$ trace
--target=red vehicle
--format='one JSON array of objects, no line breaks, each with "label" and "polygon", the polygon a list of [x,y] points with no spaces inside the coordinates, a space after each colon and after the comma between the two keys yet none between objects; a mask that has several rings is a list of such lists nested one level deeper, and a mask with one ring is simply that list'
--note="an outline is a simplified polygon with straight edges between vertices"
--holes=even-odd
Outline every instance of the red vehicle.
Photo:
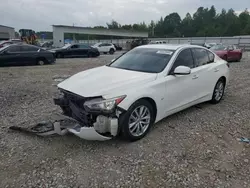
[{"label": "red vehicle", "polygon": [[239,48],[234,45],[228,45],[218,44],[220,45],[216,45],[210,48],[210,50],[214,51],[219,57],[227,61],[240,61],[242,57],[243,52],[242,49]]}]

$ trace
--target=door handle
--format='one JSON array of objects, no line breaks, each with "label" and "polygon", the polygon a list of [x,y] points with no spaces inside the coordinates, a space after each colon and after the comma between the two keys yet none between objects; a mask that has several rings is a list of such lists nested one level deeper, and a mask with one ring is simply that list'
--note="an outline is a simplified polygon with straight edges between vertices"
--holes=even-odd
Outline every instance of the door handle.
[{"label": "door handle", "polygon": [[216,68],[215,67],[214,72],[218,72],[219,70],[220,69]]},{"label": "door handle", "polygon": [[199,76],[195,75],[191,78],[193,79],[197,79],[198,77]]}]

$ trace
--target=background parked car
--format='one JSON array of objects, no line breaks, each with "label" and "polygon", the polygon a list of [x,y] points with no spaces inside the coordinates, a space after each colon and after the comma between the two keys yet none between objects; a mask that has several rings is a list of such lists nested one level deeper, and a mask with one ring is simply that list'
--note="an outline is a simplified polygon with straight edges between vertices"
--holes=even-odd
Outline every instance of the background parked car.
[{"label": "background parked car", "polygon": [[85,44],[67,44],[61,48],[52,49],[50,50],[53,54],[54,52],[55,57],[59,58],[68,57],[96,57],[100,55],[99,51],[96,49],[89,46]]},{"label": "background parked car", "polygon": [[53,53],[50,52],[33,45],[17,44],[13,44],[13,45],[6,46],[0,49],[0,66],[16,65],[33,64],[43,65],[46,64],[51,64],[55,62],[55,57],[54,59]]},{"label": "background parked car", "polygon": [[166,44],[166,41],[152,41],[148,44]]},{"label": "background parked car", "polygon": [[13,44],[19,44],[24,43],[19,39],[12,39],[8,40],[0,41],[0,48],[1,48],[5,46],[7,46]]},{"label": "background parked car", "polygon": [[116,51],[121,51],[122,49],[122,47],[118,45],[114,44],[113,44],[115,47]]},{"label": "background parked car", "polygon": [[239,48],[234,45],[227,45],[219,44],[221,45],[216,45],[210,48],[210,50],[214,51],[219,57],[227,61],[240,61],[242,57],[243,52],[242,49]]},{"label": "background parked car", "polygon": [[113,54],[114,54],[116,50],[115,46],[111,43],[97,43],[91,47],[98,49],[99,52],[101,53],[108,54],[106,53]]}]

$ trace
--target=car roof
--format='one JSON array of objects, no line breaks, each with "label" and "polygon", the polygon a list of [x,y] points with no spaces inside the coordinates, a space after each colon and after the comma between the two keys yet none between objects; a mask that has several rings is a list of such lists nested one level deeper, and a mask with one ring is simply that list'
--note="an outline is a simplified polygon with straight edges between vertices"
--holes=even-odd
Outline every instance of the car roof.
[{"label": "car roof", "polygon": [[8,45],[10,46],[27,46],[39,48],[41,47],[37,46],[28,44],[19,43],[15,44]]},{"label": "car roof", "polygon": [[183,47],[195,47],[202,48],[202,47],[197,45],[181,44],[152,44],[148,45],[143,45],[136,48],[148,48],[163,49],[172,50],[176,50]]}]

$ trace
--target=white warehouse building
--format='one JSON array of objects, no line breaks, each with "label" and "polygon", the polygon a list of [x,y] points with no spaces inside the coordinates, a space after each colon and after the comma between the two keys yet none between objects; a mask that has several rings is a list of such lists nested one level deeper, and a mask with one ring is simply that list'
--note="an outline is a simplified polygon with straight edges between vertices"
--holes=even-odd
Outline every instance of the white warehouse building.
[{"label": "white warehouse building", "polygon": [[13,39],[15,38],[15,31],[13,27],[6,26],[2,25],[0,25],[0,40],[4,40]]}]

